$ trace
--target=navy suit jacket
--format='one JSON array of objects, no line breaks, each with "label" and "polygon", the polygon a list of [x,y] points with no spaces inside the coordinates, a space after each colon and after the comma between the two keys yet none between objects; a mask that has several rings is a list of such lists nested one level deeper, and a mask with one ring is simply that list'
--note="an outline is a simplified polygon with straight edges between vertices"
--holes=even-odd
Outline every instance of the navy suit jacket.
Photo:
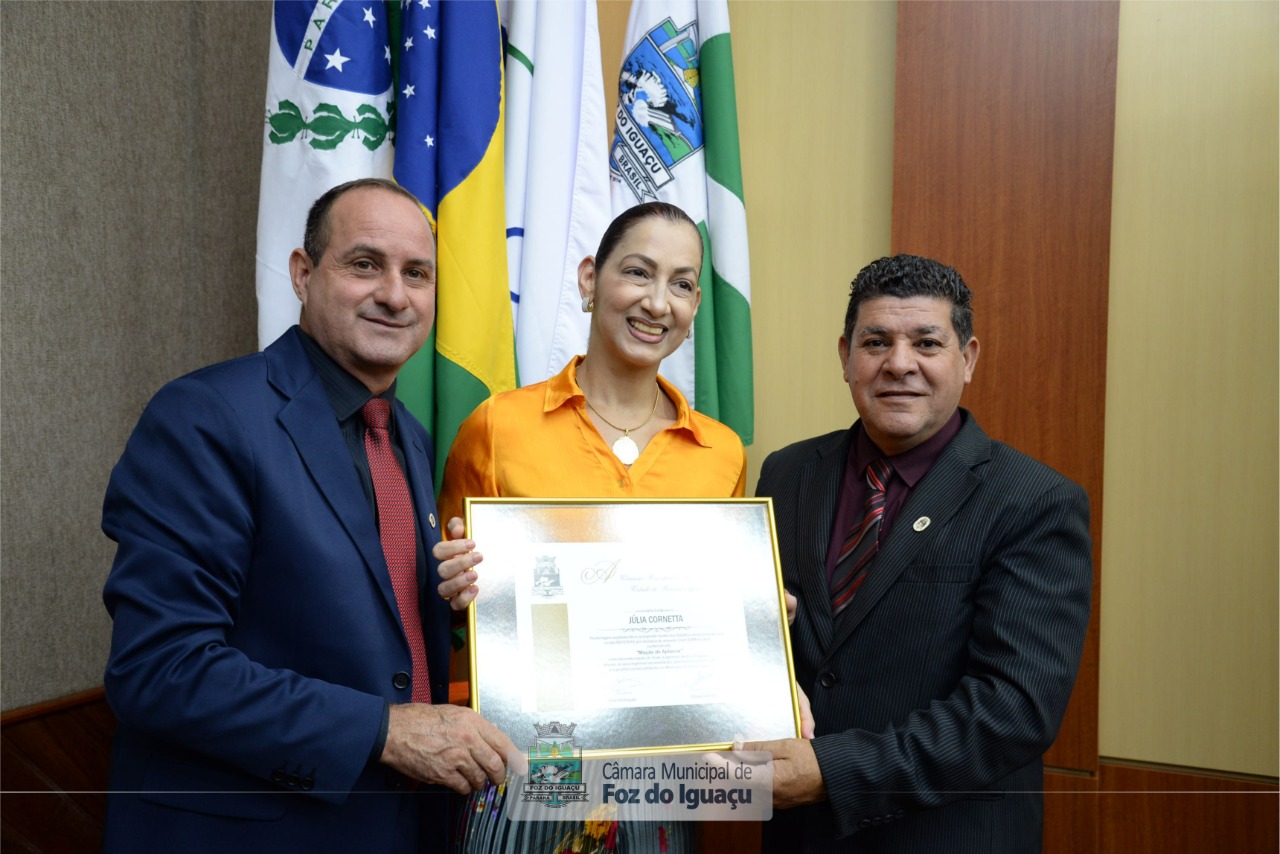
[{"label": "navy suit jacket", "polygon": [[[403,777],[370,759],[387,703],[409,702],[412,664],[373,515],[326,393],[294,327],[263,352],[203,369],[166,385],[148,404],[110,480],[104,503],[103,530],[119,547],[103,596],[114,623],[104,687],[120,725],[114,747],[104,849],[111,851],[413,851],[433,847],[419,837],[445,834],[446,794],[427,787],[412,792]],[[398,401],[394,411],[420,528],[428,551],[439,538],[432,487],[430,436]],[[447,702],[450,613],[429,585],[419,593],[434,703]]]},{"label": "navy suit jacket", "polygon": [[1042,754],[1054,741],[1074,683],[1089,618],[1092,572],[1087,496],[1081,487],[1012,448],[990,439],[963,409],[962,427],[906,501],[854,599],[836,619],[830,609],[825,564],[850,443],[860,426],[797,443],[767,457],[756,492],[773,498],[785,584],[800,600],[791,635],[798,682],[809,695],[816,724],[814,748],[829,796],[825,803],[778,812],[765,829],[765,851],[939,852],[1039,852],[1042,838]]}]

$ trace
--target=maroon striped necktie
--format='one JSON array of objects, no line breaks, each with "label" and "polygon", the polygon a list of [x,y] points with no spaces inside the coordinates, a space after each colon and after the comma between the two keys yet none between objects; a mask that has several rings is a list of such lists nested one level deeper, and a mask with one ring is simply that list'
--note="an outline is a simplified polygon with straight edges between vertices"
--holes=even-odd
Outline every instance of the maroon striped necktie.
[{"label": "maroon striped necktie", "polygon": [[391,413],[390,404],[384,398],[374,397],[362,407],[361,414],[366,426],[364,440],[377,506],[380,539],[412,659],[412,701],[430,703],[430,686],[424,640],[419,609],[416,550],[417,544],[413,507],[405,477],[392,449],[388,427]]},{"label": "maroon striped necktie", "polygon": [[885,509],[887,485],[893,471],[887,460],[881,458],[873,461],[866,469],[866,480],[868,491],[862,516],[851,528],[841,548],[831,580],[831,599],[833,615],[838,615],[849,603],[865,579],[870,562],[878,550],[881,524]]}]

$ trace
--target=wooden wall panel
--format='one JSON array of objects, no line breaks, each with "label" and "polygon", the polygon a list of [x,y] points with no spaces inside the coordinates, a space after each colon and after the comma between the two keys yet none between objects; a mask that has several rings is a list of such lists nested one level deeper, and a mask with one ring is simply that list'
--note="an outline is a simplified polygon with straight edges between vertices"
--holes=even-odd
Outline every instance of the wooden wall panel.
[{"label": "wooden wall panel", "polygon": [[1044,777],[1044,854],[1093,854],[1097,851],[1099,826],[1098,814],[1097,777],[1092,774],[1062,774],[1046,770]]},{"label": "wooden wall panel", "polygon": [[933,256],[956,267],[975,291],[975,332],[982,345],[978,369],[963,401],[989,433],[1050,465],[1085,486],[1091,499],[1095,565],[1094,614],[1071,708],[1047,764],[1091,771],[1097,768],[1098,615],[1111,180],[1118,9],[1116,2],[915,2],[899,4],[894,163],[893,251]]},{"label": "wooden wall panel", "polygon": [[1264,783],[1162,769],[1103,763],[1100,776],[1100,854],[1132,854],[1136,852],[1158,852],[1162,854],[1201,854],[1208,851],[1229,854],[1258,854],[1277,851],[1280,828],[1280,795],[1274,782]]}]

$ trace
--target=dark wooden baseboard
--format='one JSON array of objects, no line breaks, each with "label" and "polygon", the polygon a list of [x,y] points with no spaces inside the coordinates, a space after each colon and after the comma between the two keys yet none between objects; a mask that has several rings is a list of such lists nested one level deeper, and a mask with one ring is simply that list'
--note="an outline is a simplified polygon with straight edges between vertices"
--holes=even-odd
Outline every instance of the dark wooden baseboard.
[{"label": "dark wooden baseboard", "polygon": [[1274,781],[1264,782],[1186,770],[1103,762],[1100,767],[1099,819],[1100,839],[1099,854],[1127,854],[1134,851],[1160,852],[1164,854],[1200,854],[1207,851],[1246,854],[1257,852],[1276,852],[1280,826],[1280,791]]},{"label": "dark wooden baseboard", "polygon": [[1044,854],[1096,854],[1098,841],[1098,819],[1097,777],[1093,774],[1045,770],[1044,816]]},{"label": "dark wooden baseboard", "polygon": [[38,852],[42,854],[80,854],[99,850],[105,814],[110,751],[117,723],[99,689],[8,712],[0,717],[0,849],[6,852]]},{"label": "dark wooden baseboard", "polygon": [[1245,777],[1200,770],[1101,759],[1098,775],[1047,771],[1045,777],[1045,854],[1202,854],[1207,851],[1240,854],[1277,851],[1277,841],[1280,836],[1280,788],[1275,780]]}]

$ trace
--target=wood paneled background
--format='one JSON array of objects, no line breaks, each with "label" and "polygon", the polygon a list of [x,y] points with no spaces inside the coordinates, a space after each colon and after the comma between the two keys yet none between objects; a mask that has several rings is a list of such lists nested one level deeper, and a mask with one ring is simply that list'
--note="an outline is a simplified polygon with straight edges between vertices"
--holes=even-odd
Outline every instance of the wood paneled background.
[{"label": "wood paneled background", "polygon": [[974,292],[975,333],[981,344],[980,359],[964,402],[988,433],[1049,465],[1084,486],[1090,498],[1095,575],[1092,618],[1079,678],[1058,741],[1045,759],[1047,764],[1091,773],[1097,767],[1097,676],[1101,565],[1101,523],[1111,188],[1118,3],[911,2],[899,4],[894,160],[893,251],[937,257],[959,270]]}]

